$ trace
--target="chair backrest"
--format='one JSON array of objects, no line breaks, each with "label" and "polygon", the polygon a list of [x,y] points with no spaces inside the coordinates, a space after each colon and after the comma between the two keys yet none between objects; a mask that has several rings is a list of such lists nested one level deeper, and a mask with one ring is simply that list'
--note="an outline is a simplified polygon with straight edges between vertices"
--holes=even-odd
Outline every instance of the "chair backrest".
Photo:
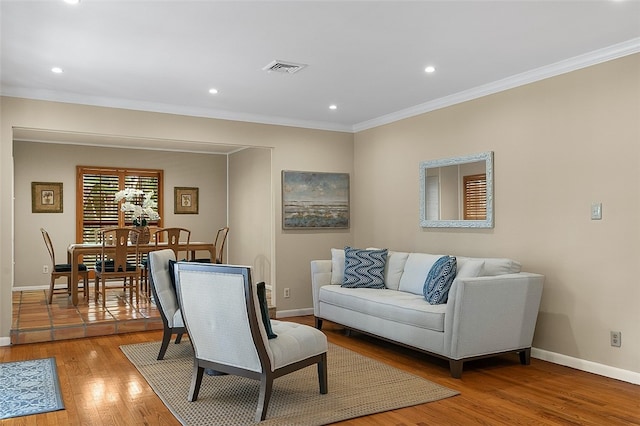
[{"label": "chair backrest", "polygon": [[[170,249],[162,249],[164,250],[153,251],[149,253],[149,274],[152,290],[156,304],[165,318],[169,327],[179,326],[183,326],[181,319],[175,317],[180,308],[178,302],[174,284],[171,275],[171,269],[168,262],[176,260],[175,253]],[[176,325],[176,321],[180,323]]]},{"label": "chair backrest", "polygon": [[[101,261],[113,260],[113,272],[126,272],[129,253],[128,248],[130,232],[140,234],[140,230],[129,228],[109,228],[100,231],[102,244],[101,257]],[[134,254],[135,258],[133,265],[139,265],[138,238],[134,244],[135,248]],[[103,272],[107,271],[103,268]]]},{"label": "chair backrest", "polygon": [[223,227],[218,230],[216,236],[214,243],[216,249],[216,253],[214,263],[221,264],[223,263],[223,256],[224,248],[227,237],[229,231],[229,227]]},{"label": "chair backrest", "polygon": [[43,228],[40,228],[43,238],[51,259],[52,264],[55,268],[55,255],[54,248],[49,235],[47,231]]},{"label": "chair backrest", "polygon": [[186,243],[186,247],[181,250],[186,252],[186,259],[189,260],[190,253],[188,247],[190,240],[190,230],[178,227],[172,227],[170,228],[162,228],[155,231],[154,236],[156,247],[166,236],[167,247],[173,250],[176,259],[179,259],[178,252],[180,251],[179,246],[180,242]]},{"label": "chair backrest", "polygon": [[247,267],[206,263],[178,262],[176,266],[176,285],[179,302],[187,331],[194,348],[196,358],[257,372],[273,371],[273,356],[269,352],[265,327],[258,318],[259,312],[256,289],[251,282],[251,269]]}]

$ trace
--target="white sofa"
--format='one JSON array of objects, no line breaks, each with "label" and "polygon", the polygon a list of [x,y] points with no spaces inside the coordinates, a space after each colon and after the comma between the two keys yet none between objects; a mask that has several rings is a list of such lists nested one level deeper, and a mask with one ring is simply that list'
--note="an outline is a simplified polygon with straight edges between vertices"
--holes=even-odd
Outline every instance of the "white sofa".
[{"label": "white sofa", "polygon": [[457,257],[457,274],[450,289],[446,303],[433,305],[428,303],[421,292],[430,268],[441,255],[418,253],[388,252],[384,272],[384,289],[342,287],[344,268],[344,250],[332,249],[332,260],[311,260],[311,274],[316,328],[322,328],[322,319],[345,326],[349,330],[355,330],[431,354],[448,360],[452,377],[461,378],[463,362],[510,352],[518,352],[521,364],[529,364],[531,347],[545,276],[521,271],[521,264],[510,259]]}]

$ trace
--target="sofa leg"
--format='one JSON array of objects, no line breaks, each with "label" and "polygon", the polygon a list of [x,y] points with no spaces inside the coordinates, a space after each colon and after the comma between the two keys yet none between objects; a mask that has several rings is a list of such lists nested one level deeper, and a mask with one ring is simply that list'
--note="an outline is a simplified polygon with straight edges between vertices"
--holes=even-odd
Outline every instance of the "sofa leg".
[{"label": "sofa leg", "polygon": [[319,317],[314,317],[315,319],[315,328],[319,330],[322,328],[322,319],[318,318]]},{"label": "sofa leg", "polygon": [[531,349],[532,348],[527,348],[517,353],[519,354],[520,362],[523,365],[530,365]]},{"label": "sofa leg", "polygon": [[460,379],[462,375],[463,367],[463,361],[461,360],[449,360],[450,371],[453,378]]}]

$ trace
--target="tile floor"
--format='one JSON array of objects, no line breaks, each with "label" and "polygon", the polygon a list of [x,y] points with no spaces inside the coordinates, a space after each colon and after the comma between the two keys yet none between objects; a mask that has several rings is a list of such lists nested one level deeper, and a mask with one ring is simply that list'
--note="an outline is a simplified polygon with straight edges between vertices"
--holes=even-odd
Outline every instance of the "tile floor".
[{"label": "tile floor", "polygon": [[104,308],[100,300],[97,304],[93,299],[92,289],[89,289],[90,296],[88,301],[82,298],[81,292],[78,306],[72,306],[70,297],[63,293],[54,293],[52,304],[47,303],[48,290],[20,291],[13,292],[11,343],[18,344],[51,341],[150,330],[161,330],[163,326],[159,311],[153,303],[142,295],[139,304],[129,302],[129,297],[119,290],[112,289],[107,292],[106,306]]}]

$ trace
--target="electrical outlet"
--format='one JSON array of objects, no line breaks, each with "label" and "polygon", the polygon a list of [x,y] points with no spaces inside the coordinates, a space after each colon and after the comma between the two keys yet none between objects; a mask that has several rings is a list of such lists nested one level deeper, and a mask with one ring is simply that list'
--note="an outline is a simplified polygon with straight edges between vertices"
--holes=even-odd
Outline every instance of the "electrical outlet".
[{"label": "electrical outlet", "polygon": [[43,265],[42,269],[42,273],[44,274],[48,274],[49,272],[49,266],[47,265]]},{"label": "electrical outlet", "polygon": [[289,298],[290,296],[290,288],[284,288],[284,298]]},{"label": "electrical outlet", "polygon": [[621,332],[619,331],[611,331],[610,334],[611,346],[616,347],[621,347]]}]

